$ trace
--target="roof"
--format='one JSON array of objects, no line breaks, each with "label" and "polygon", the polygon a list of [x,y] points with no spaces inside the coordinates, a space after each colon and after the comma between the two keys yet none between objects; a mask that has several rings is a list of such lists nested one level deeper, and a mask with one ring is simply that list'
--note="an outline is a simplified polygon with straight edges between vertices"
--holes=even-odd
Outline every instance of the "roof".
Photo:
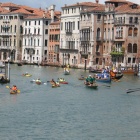
[{"label": "roof", "polygon": [[102,12],[105,11],[105,6],[96,6],[98,7],[88,8],[81,11],[84,12],[97,12],[95,11],[100,12],[98,11]]},{"label": "roof", "polygon": [[78,3],[70,5],[66,5],[63,7],[61,8],[70,7],[83,6],[87,6],[91,7],[101,5],[101,4],[90,2],[83,2],[79,3],[78,1]]},{"label": "roof", "polygon": [[8,2],[7,3],[3,3],[2,2],[1,7],[19,7],[19,6],[13,3]]},{"label": "roof", "polygon": [[13,13],[17,13],[28,14],[32,14],[23,8],[20,8],[20,9],[10,12]]},{"label": "roof", "polygon": [[128,13],[132,14],[136,14],[140,13],[140,9],[139,6],[133,9],[130,3],[122,5],[121,5],[115,8],[115,12],[118,13],[123,13],[130,14]]},{"label": "roof", "polygon": [[108,2],[115,2],[119,3],[120,2],[124,3],[128,1],[125,0],[106,0],[105,3]]}]

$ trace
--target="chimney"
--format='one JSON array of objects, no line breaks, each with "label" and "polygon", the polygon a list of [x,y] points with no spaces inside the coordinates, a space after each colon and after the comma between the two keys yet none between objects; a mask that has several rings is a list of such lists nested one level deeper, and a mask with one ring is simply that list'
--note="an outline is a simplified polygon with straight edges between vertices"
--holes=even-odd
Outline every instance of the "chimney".
[{"label": "chimney", "polygon": [[98,5],[99,1],[100,0],[95,0]]},{"label": "chimney", "polygon": [[45,13],[49,12],[48,11],[48,8],[46,6]]},{"label": "chimney", "polygon": [[55,5],[51,5],[49,9],[51,13],[51,22],[54,22],[54,17]]}]

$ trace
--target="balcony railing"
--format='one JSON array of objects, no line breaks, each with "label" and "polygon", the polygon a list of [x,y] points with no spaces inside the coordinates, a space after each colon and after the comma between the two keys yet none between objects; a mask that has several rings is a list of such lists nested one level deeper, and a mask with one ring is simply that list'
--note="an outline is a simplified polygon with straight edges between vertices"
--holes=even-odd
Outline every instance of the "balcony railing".
[{"label": "balcony railing", "polygon": [[112,56],[123,56],[124,54],[124,52],[123,51],[117,52],[119,51],[113,51],[109,54]]},{"label": "balcony railing", "polygon": [[115,39],[123,39],[123,36],[116,36]]},{"label": "balcony railing", "polygon": [[96,41],[101,41],[101,37],[96,37]]},{"label": "balcony railing", "polygon": [[66,34],[69,35],[73,34],[72,33],[72,31],[70,30],[66,30]]},{"label": "balcony railing", "polygon": [[99,56],[100,54],[100,52],[98,51],[96,51],[96,55]]}]

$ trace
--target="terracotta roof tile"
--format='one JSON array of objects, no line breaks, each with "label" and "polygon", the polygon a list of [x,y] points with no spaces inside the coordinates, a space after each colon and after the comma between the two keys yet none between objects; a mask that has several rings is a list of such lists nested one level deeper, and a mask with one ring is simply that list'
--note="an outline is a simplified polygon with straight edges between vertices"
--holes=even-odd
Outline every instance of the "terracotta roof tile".
[{"label": "terracotta roof tile", "polygon": [[0,7],[0,13],[8,13],[10,11],[8,10],[7,10],[2,7]]},{"label": "terracotta roof tile", "polygon": [[12,13],[16,13],[29,14],[33,14],[29,12],[23,8],[20,8],[20,9],[10,12]]},{"label": "terracotta roof tile", "polygon": [[105,6],[96,6],[98,7],[88,8],[83,10],[82,12],[94,12],[99,11],[97,12],[101,11],[101,12],[105,11]]},{"label": "terracotta roof tile", "polygon": [[67,5],[61,8],[69,7],[82,6],[90,6],[91,7],[101,5],[101,4],[90,2],[83,2],[74,4],[71,5]]},{"label": "terracotta roof tile", "polygon": [[3,3],[2,2],[1,7],[19,7],[19,6],[13,3],[8,2],[7,3]]},{"label": "terracotta roof tile", "polygon": [[139,5],[137,8],[133,9],[132,8],[130,2],[129,4],[125,4],[120,6],[116,8],[115,9],[116,13],[140,13],[140,10]]},{"label": "terracotta roof tile", "polygon": [[30,11],[33,11],[35,9],[28,6],[23,5],[19,5],[20,7]]}]

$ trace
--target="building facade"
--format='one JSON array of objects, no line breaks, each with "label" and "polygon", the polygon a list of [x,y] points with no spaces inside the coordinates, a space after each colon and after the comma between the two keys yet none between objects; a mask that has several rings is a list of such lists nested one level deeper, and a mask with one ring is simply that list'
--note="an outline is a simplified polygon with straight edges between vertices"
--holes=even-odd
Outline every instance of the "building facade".
[{"label": "building facade", "polygon": [[60,40],[60,21],[54,21],[56,22],[52,22],[49,26],[49,39],[48,54],[48,58],[47,62],[48,60],[47,64],[50,65],[55,65],[59,66],[60,64],[59,56]]}]

